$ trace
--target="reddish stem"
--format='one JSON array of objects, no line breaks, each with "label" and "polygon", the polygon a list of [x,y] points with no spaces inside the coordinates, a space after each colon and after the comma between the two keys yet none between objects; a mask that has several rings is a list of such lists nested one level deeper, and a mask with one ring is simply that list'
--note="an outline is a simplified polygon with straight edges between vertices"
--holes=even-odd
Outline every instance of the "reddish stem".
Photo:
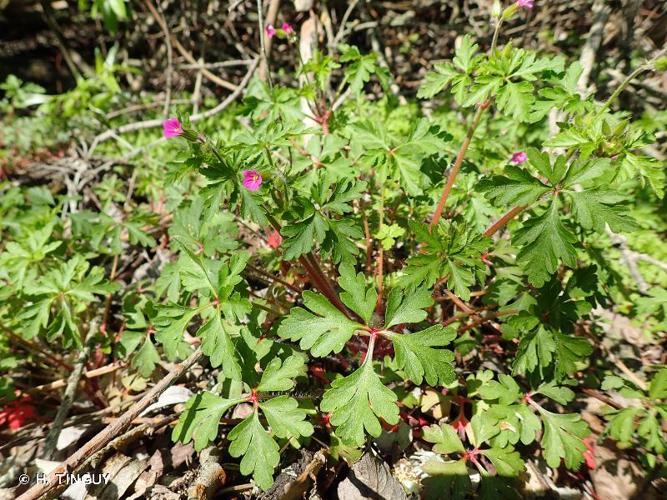
[{"label": "reddish stem", "polygon": [[496,233],[500,229],[504,226],[517,215],[523,211],[527,206],[515,206],[505,214],[497,221],[488,228],[483,234],[486,237],[490,237]]},{"label": "reddish stem", "polygon": [[[334,287],[327,276],[323,272],[312,252],[310,252],[299,257],[299,261],[322,294],[336,307],[349,318],[353,319],[350,313],[345,306],[340,300]],[[276,231],[280,232],[281,227],[277,220],[267,211],[266,215],[271,225]]]},{"label": "reddish stem", "polygon": [[489,105],[489,101],[485,101],[484,103],[480,104],[468,129],[464,140],[457,155],[455,162],[449,174],[439,202],[433,215],[428,229],[430,229],[439,222],[448,197],[453,186],[456,177],[461,167],[462,163],[475,131],[478,126],[484,111]]}]

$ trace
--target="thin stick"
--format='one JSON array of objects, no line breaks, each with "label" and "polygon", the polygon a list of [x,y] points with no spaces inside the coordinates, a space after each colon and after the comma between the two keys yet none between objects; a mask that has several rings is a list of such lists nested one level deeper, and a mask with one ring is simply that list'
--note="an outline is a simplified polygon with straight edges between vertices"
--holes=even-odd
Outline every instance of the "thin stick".
[{"label": "thin stick", "polygon": [[73,369],[68,379],[67,386],[64,393],[61,404],[58,409],[51,428],[45,440],[45,444],[42,454],[43,459],[50,460],[56,449],[57,442],[66,418],[70,410],[75,398],[77,388],[82,375],[84,366],[91,352],[94,339],[98,329],[98,321],[95,317],[91,322],[88,334],[88,340],[85,346],[81,350]]},{"label": "thin stick", "polygon": [[281,284],[287,288],[291,289],[293,291],[299,295],[302,291],[299,287],[282,279],[282,278],[278,277],[267,271],[248,264],[246,267],[252,271],[256,272],[268,278],[269,279]]},{"label": "thin stick", "polygon": [[49,0],[41,0],[41,4],[45,20],[55,35],[56,43],[58,46],[68,68],[75,79],[79,79],[82,75],[74,61],[70,52],[66,44],[66,40],[62,34],[60,27],[56,19]]},{"label": "thin stick", "polygon": [[4,325],[0,323],[0,329],[4,331],[13,341],[34,352],[42,356],[47,360],[52,362],[68,370],[72,370],[72,366],[53,354],[48,352],[41,346],[35,343],[29,341],[20,336],[9,329]]},{"label": "thin stick", "polygon": [[241,66],[250,64],[252,60],[241,59],[237,60],[232,60],[215,62],[209,63],[199,62],[196,64],[183,64],[177,66],[181,69],[196,70],[200,70],[201,68],[212,69],[224,67]]},{"label": "thin stick", "polygon": [[83,464],[89,456],[103,448],[107,443],[126,429],[131,423],[146,408],[163,392],[178,379],[193,365],[197,362],[202,355],[201,348],[197,348],[183,363],[177,365],[162,379],[139,401],[130,408],[116,421],[109,425],[75,452],[63,463],[50,472],[44,481],[34,485],[27,491],[19,496],[17,500],[34,500],[44,495],[58,485],[58,478],[68,471],[73,471]]},{"label": "thin stick", "polygon": [[356,7],[356,6],[360,0],[355,0],[350,3],[343,16],[340,23],[338,31],[333,40],[332,44],[334,48],[340,43],[343,38],[345,31],[345,26],[347,23],[348,19],[352,12]]},{"label": "thin stick", "polygon": [[169,111],[171,96],[173,65],[173,53],[171,39],[171,35],[166,21],[159,11],[161,10],[159,4],[155,7],[150,0],[145,0],[146,5],[157,22],[164,34],[167,53],[166,87],[165,92],[165,100],[163,114],[167,117]]},{"label": "thin stick", "polygon": [[636,373],[632,370],[619,358],[613,353],[605,346],[601,342],[599,346],[605,353],[611,362],[613,364],[617,366],[624,375],[638,387],[643,391],[647,391],[648,387],[647,383],[636,375]]},{"label": "thin stick", "polygon": [[[120,361],[91,370],[85,371],[83,372],[82,376],[88,379],[96,378],[115,371],[128,365],[124,362]],[[60,389],[68,384],[66,379],[60,379],[50,383],[42,385],[29,389],[23,392],[30,393]]]},{"label": "thin stick", "polygon": [[474,314],[475,310],[465,304],[462,300],[449,290],[445,289],[444,292],[451,301],[460,309],[464,312],[470,314]]},{"label": "thin stick", "polygon": [[[168,44],[168,51],[173,43],[173,45],[181,55],[183,57],[191,64],[196,65],[197,62],[190,52],[173,36],[169,32],[168,26],[162,17],[153,5],[150,0],[145,0],[146,5],[164,32],[168,34],[169,43]],[[236,86],[233,84],[215,75],[205,68],[200,68],[200,70],[205,77],[218,85],[233,91],[236,90]]]},{"label": "thin stick", "polygon": [[605,395],[594,389],[586,388],[581,388],[582,392],[587,395],[591,396],[608,405],[615,409],[619,410],[625,408],[624,406],[615,401],[611,398]]},{"label": "thin stick", "polygon": [[[190,122],[193,123],[208,118],[217,114],[227,108],[242,92],[247,85],[255,71],[259,62],[259,58],[255,58],[243,79],[232,93],[228,97],[215,107],[203,112],[190,116]],[[126,124],[104,132],[95,137],[88,151],[88,158],[90,156],[99,143],[103,142],[112,138],[116,135],[151,128],[156,128],[161,127],[163,123],[163,119],[154,119]]]},{"label": "thin stick", "polygon": [[[224,88],[234,91],[238,88],[232,83],[221,78],[214,74],[205,67],[200,66],[199,69],[203,75],[210,81]],[[198,64],[194,57],[176,38],[172,36],[171,40],[174,46],[177,50],[189,63],[194,65]]]},{"label": "thin stick", "polygon": [[[96,469],[105,457],[109,454],[115,451],[126,449],[128,445],[144,437],[149,437],[153,435],[157,429],[169,424],[179,417],[176,413],[163,417],[157,417],[154,419],[142,419],[146,422],[140,424],[109,442],[102,450],[86,458],[80,469],[83,470]],[[62,484],[58,484],[49,494],[44,496],[42,500],[49,500],[55,498],[59,498],[68,485],[63,480]]]}]

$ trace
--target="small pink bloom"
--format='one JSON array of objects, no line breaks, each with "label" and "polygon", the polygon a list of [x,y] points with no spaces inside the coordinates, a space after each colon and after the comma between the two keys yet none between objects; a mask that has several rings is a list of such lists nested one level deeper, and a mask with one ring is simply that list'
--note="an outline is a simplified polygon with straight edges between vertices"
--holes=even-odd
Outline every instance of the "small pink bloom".
[{"label": "small pink bloom", "polygon": [[163,133],[165,138],[171,138],[179,136],[183,134],[183,129],[181,124],[178,118],[169,118],[163,122]]},{"label": "small pink bloom", "polygon": [[276,31],[272,24],[270,24],[265,27],[265,31],[266,35],[269,39],[273,38],[276,34]]},{"label": "small pink bloom", "polygon": [[243,186],[247,189],[251,191],[257,191],[260,187],[262,183],[262,177],[257,171],[253,170],[247,170],[243,172],[244,179],[243,180]]},{"label": "small pink bloom", "polygon": [[293,27],[288,23],[286,22],[285,21],[282,25],[282,29],[285,34],[288,35],[294,33]]},{"label": "small pink bloom", "polygon": [[275,249],[279,248],[283,240],[281,235],[280,234],[277,230],[274,230],[273,232],[269,234],[267,238],[267,242],[270,248]]},{"label": "small pink bloom", "polygon": [[520,7],[522,8],[531,9],[534,7],[534,0],[517,0],[516,4]]},{"label": "small pink bloom", "polygon": [[519,165],[523,163],[527,160],[527,156],[525,152],[521,151],[512,154],[510,161],[513,165]]}]

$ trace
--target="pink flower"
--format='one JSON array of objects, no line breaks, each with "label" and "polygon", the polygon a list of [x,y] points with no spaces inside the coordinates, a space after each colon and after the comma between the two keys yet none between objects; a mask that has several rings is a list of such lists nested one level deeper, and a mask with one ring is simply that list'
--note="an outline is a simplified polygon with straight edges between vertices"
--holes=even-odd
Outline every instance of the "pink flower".
[{"label": "pink flower", "polygon": [[163,122],[163,133],[165,138],[171,138],[179,136],[183,134],[183,129],[181,124],[178,118],[169,118]]},{"label": "pink flower", "polygon": [[247,189],[251,191],[257,191],[260,187],[262,183],[262,177],[257,171],[253,170],[247,170],[243,172],[244,179],[243,180],[243,186]]},{"label": "pink flower", "polygon": [[516,4],[520,7],[522,8],[531,9],[534,7],[534,0],[517,0]]},{"label": "pink flower", "polygon": [[527,160],[527,156],[525,152],[521,151],[512,154],[510,161],[513,165],[519,165],[523,163]]},{"label": "pink flower", "polygon": [[270,24],[265,27],[265,31],[266,35],[269,39],[273,38],[276,34],[276,31],[272,24]]},{"label": "pink flower", "polygon": [[285,22],[282,25],[282,29],[285,34],[288,35],[289,35],[295,32],[293,28],[289,23]]},{"label": "pink flower", "polygon": [[273,232],[268,235],[267,242],[269,247],[273,249],[275,249],[279,248],[283,240],[281,235],[280,234],[277,230],[274,230]]}]

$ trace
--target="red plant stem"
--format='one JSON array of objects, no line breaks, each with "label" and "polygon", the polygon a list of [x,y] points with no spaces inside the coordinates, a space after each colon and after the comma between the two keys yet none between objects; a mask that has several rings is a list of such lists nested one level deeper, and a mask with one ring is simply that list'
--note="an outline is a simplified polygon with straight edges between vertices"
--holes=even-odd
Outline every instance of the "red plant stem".
[{"label": "red plant stem", "polygon": [[[322,294],[337,308],[349,318],[353,319],[350,313],[339,298],[335,288],[328,278],[323,272],[315,257],[311,252],[299,257],[299,261]],[[277,220],[266,210],[266,216],[270,224],[276,231],[280,232],[281,227]]]},{"label": "red plant stem", "polygon": [[504,226],[517,215],[523,211],[527,206],[515,206],[505,214],[497,221],[488,228],[487,228],[483,234],[486,237],[490,237],[496,233],[500,229]]},{"label": "red plant stem", "polygon": [[433,214],[429,227],[430,229],[439,222],[448,197],[455,181],[455,179],[461,167],[462,163],[475,131],[478,126],[484,111],[489,106],[489,101],[485,101],[479,105],[475,114],[472,122],[468,128],[465,138],[461,146],[452,169],[449,174],[439,202]]},{"label": "red plant stem", "polygon": [[305,256],[301,256],[299,260],[311,279],[319,290],[332,304],[349,318],[354,319],[343,303],[339,298],[337,293],[314,259],[310,253],[312,259],[308,259],[308,254]]},{"label": "red plant stem", "polygon": [[472,315],[475,311],[470,307],[462,301],[462,300],[449,290],[446,289],[444,292],[450,300],[464,312]]},{"label": "red plant stem", "polygon": [[[384,290],[384,250],[381,242],[380,241],[377,263],[376,269],[377,275],[377,284],[378,294],[376,304],[376,313],[381,314]],[[381,198],[380,196],[380,204],[378,212],[379,220],[379,230],[383,229],[385,214],[385,189],[384,186],[380,189]]]},{"label": "red plant stem", "polygon": [[304,256],[309,263],[314,271],[319,277],[324,289],[320,289],[326,297],[330,300],[330,302],[349,318],[354,319],[353,317],[346,307],[339,298],[335,287],[329,278],[322,270],[316,258],[312,252],[310,252]]},{"label": "red plant stem", "polygon": [[323,283],[321,278],[312,266],[309,260],[308,260],[303,256],[299,257],[299,261],[312,281],[313,281],[316,287],[326,295],[327,295],[328,291],[327,287]]}]

